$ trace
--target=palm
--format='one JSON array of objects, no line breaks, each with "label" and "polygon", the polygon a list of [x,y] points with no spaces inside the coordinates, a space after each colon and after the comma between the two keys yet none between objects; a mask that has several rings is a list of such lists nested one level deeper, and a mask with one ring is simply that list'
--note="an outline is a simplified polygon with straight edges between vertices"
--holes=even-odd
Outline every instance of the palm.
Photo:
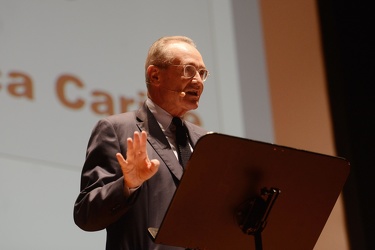
[{"label": "palm", "polygon": [[127,141],[127,156],[125,161],[124,157],[119,153],[116,154],[117,159],[121,167],[124,176],[124,180],[127,187],[132,188],[140,186],[143,182],[151,178],[157,171],[160,164],[158,160],[149,160],[146,149],[147,135],[145,131],[142,131],[142,133],[136,132],[134,134],[134,139],[128,138]]}]

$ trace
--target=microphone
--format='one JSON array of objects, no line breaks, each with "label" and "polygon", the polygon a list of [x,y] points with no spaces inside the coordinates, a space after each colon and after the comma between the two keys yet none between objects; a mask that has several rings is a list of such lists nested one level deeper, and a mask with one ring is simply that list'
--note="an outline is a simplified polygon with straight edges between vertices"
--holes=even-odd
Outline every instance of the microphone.
[{"label": "microphone", "polygon": [[173,90],[163,87],[162,88],[168,91],[175,92],[173,93],[178,93],[181,98],[185,97],[186,96],[186,92],[182,91]]}]

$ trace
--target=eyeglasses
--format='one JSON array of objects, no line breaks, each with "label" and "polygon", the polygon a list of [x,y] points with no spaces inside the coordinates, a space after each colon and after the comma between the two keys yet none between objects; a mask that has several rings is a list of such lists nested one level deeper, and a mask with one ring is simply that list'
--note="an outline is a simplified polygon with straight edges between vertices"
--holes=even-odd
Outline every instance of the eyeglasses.
[{"label": "eyeglasses", "polygon": [[184,70],[183,76],[187,78],[193,78],[196,74],[197,71],[199,75],[203,82],[205,82],[207,79],[209,75],[209,73],[207,69],[201,69],[197,70],[195,66],[187,64],[183,65],[184,64],[179,65],[171,64],[167,66],[183,66]]}]

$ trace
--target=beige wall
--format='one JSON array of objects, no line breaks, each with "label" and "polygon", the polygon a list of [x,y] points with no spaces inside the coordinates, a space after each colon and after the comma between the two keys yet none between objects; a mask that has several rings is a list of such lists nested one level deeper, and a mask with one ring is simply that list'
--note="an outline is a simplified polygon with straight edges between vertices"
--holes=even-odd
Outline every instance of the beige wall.
[{"label": "beige wall", "polygon": [[[276,0],[260,0],[261,7],[267,65],[273,114],[275,139],[275,143],[330,155],[335,155],[332,127],[325,79],[324,64],[320,40],[319,23],[316,2],[312,0],[286,0],[282,1]],[[316,250],[349,249],[346,233],[342,201],[339,199],[315,248]]]}]

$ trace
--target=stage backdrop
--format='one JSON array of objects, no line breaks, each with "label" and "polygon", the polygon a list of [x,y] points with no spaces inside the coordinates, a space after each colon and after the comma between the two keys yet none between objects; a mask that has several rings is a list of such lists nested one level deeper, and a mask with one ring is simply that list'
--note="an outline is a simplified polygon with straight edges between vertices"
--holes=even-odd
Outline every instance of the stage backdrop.
[{"label": "stage backdrop", "polygon": [[[79,177],[90,132],[97,120],[107,115],[137,109],[145,98],[144,65],[147,51],[152,42],[163,35],[185,35],[194,39],[204,58],[211,75],[205,84],[205,89],[199,109],[190,114],[188,118],[209,130],[241,136],[244,134],[240,89],[238,78],[231,6],[229,1],[108,1],[88,0],[74,1],[0,0],[0,114],[1,120],[0,139],[0,193],[1,197],[0,220],[0,249],[104,249],[105,232],[85,233],[75,226],[72,217],[73,204],[79,190]],[[249,84],[256,83],[263,87],[253,89],[252,95],[262,97],[264,103],[251,114],[257,122],[260,132],[254,131],[254,135],[265,134],[269,137],[257,138],[272,141],[272,130],[266,81],[260,83],[257,79],[266,79],[264,69],[249,77]],[[260,42],[259,22],[255,26],[256,37]],[[255,46],[254,50],[263,49]]]},{"label": "stage backdrop", "polygon": [[[72,215],[74,202],[79,190],[80,173],[90,132],[97,120],[111,114],[137,109],[145,99],[144,63],[149,45],[158,38],[165,35],[185,35],[191,37],[197,44],[211,75],[206,83],[199,109],[190,113],[187,118],[209,130],[273,143],[273,127],[259,4],[256,0],[246,1],[246,23],[235,22],[239,10],[233,9],[233,2],[228,0],[154,1],[102,0],[0,0],[0,215],[0,249],[105,249],[105,231],[88,233],[81,230],[74,224]],[[245,48],[241,45],[240,41],[247,41]]]}]

